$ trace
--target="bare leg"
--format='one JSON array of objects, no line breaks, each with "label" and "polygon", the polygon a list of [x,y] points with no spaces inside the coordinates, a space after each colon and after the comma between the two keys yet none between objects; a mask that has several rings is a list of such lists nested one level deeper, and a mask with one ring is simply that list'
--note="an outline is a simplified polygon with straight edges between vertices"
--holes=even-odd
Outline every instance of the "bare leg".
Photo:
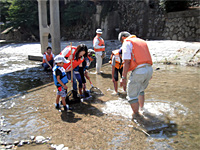
[{"label": "bare leg", "polygon": [[82,95],[82,88],[79,88],[79,94]]},{"label": "bare leg", "polygon": [[145,99],[144,95],[139,95],[138,100],[140,108],[143,108],[144,106],[144,99]]},{"label": "bare leg", "polygon": [[57,95],[56,98],[56,104],[59,104],[60,95]]},{"label": "bare leg", "polygon": [[60,97],[62,98],[62,102],[63,106],[66,106],[65,97]]},{"label": "bare leg", "polygon": [[131,106],[132,109],[134,114],[138,114],[139,108],[139,103],[138,102],[136,103],[132,103]]},{"label": "bare leg", "polygon": [[116,81],[112,82],[114,83],[114,88],[116,93],[118,93],[118,82]]},{"label": "bare leg", "polygon": [[83,83],[83,92],[86,92],[86,83]]}]

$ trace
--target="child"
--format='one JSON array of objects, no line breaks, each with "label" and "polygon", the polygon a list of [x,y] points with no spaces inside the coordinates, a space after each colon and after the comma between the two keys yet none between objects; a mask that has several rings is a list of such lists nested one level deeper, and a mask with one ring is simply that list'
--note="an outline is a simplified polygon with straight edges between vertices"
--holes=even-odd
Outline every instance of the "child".
[{"label": "child", "polygon": [[[119,71],[121,78],[122,76],[123,69],[122,54],[122,49],[118,50],[116,50],[112,51],[111,57],[111,61],[110,62],[112,65],[112,80],[114,84],[114,87],[115,91],[116,92],[112,93],[112,95],[116,95],[120,94],[118,92],[118,73]],[[126,89],[124,86],[124,91],[126,91]]]},{"label": "child", "polygon": [[55,61],[55,65],[53,69],[53,76],[54,82],[57,87],[58,91],[57,89],[56,105],[56,109],[59,109],[60,108],[59,104],[59,100],[60,96],[62,99],[62,103],[65,111],[66,111],[70,108],[68,107],[70,106],[66,105],[65,99],[67,91],[67,87],[68,88],[65,84],[69,82],[68,81],[65,70],[63,67],[64,63],[68,63],[68,61],[61,55],[57,55],[54,60]]}]

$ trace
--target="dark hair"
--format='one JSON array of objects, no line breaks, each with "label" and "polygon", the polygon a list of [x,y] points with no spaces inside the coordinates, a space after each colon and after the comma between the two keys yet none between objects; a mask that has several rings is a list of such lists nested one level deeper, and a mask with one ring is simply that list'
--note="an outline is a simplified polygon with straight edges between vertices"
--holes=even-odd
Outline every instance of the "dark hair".
[{"label": "dark hair", "polygon": [[47,51],[49,49],[53,49],[51,47],[47,47]]},{"label": "dark hair", "polygon": [[75,60],[78,60],[79,58],[79,54],[81,51],[85,51],[85,54],[82,56],[87,57],[88,53],[88,49],[86,45],[84,44],[80,44],[79,46],[78,44],[75,55]]}]

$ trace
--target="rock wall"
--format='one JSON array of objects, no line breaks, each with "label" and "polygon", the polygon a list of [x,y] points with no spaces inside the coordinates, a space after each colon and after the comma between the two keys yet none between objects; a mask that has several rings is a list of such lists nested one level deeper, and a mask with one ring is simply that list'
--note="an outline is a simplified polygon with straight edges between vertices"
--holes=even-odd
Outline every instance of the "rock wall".
[{"label": "rock wall", "polygon": [[119,8],[120,20],[121,22],[120,27],[120,31],[125,30],[131,32],[129,33],[135,34],[139,37],[151,39],[162,39],[162,36],[164,25],[165,20],[163,19],[164,17],[163,11],[160,9],[159,5],[159,1],[152,1],[154,2],[150,3],[147,1],[135,0],[137,1],[120,1],[118,2]]},{"label": "rock wall", "polygon": [[195,41],[200,41],[200,31],[199,27],[200,21],[200,9],[192,9],[190,10],[177,12],[173,12],[166,14],[165,29],[164,27],[163,38],[165,39],[172,40],[176,40]]}]

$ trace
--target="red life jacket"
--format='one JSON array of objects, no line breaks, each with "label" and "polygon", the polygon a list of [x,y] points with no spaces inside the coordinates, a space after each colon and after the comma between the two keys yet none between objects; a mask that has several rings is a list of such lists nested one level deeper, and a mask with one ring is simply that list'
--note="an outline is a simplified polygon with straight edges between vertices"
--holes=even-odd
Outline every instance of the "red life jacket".
[{"label": "red life jacket", "polygon": [[[74,59],[75,57],[75,55],[77,47],[74,46],[70,47],[72,46],[68,46],[66,47],[61,51],[60,55],[63,55],[67,60],[71,55],[71,50],[72,52],[73,58],[72,59],[72,63],[73,69],[77,67],[79,65],[84,61],[84,57],[79,58],[78,61]],[[64,63],[63,68],[66,70],[70,70],[71,68],[71,59],[69,63]]]},{"label": "red life jacket", "polygon": [[131,42],[133,46],[132,53],[134,55],[131,55],[131,60],[129,68],[128,72],[129,71],[131,71],[135,69],[138,65],[147,63],[148,64],[152,65],[153,64],[151,56],[147,45],[146,41],[142,40],[143,39],[138,38],[134,35],[130,35],[130,36],[126,38],[124,42],[129,41]]},{"label": "red life jacket", "polygon": [[[101,46],[105,46],[104,40],[102,38],[98,38],[96,35],[95,38],[94,37],[93,42],[94,44],[94,39],[95,39],[98,39],[99,43],[98,45]],[[105,51],[105,48],[102,48],[98,49],[94,48],[95,53],[96,52]]]},{"label": "red life jacket", "polygon": [[[48,62],[52,60],[53,60],[53,54],[51,52],[51,55],[47,55],[49,54],[46,52],[43,54],[46,55],[46,58]],[[43,63],[46,63],[45,59],[43,57]]]}]

